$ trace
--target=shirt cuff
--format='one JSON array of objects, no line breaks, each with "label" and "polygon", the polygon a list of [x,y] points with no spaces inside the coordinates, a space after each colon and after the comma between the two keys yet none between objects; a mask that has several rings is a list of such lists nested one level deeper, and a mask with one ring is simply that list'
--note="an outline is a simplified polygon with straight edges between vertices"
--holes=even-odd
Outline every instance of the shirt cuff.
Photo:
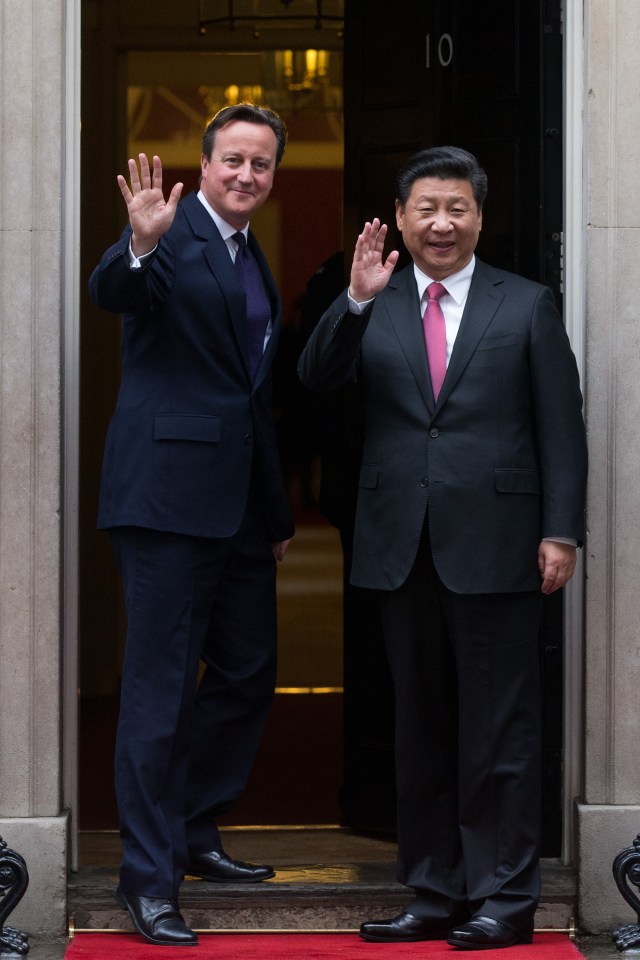
[{"label": "shirt cuff", "polygon": [[131,242],[130,240],[128,249],[129,261],[131,269],[138,270],[143,267],[148,259],[156,251],[158,244],[149,252],[139,257],[136,257],[132,250]]},{"label": "shirt cuff", "polygon": [[577,548],[577,540],[573,538],[557,537],[546,537],[542,540],[566,544]]},{"label": "shirt cuff", "polygon": [[372,298],[366,301],[360,302],[355,301],[347,290],[349,312],[359,315],[365,312],[366,310],[375,298]]}]

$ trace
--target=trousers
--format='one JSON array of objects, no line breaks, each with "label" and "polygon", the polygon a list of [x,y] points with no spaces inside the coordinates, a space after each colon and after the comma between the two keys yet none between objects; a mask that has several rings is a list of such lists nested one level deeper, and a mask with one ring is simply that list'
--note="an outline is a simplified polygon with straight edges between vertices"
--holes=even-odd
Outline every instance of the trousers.
[{"label": "trousers", "polygon": [[274,694],[276,671],[275,561],[257,502],[251,499],[237,535],[223,539],[200,538],[135,527],[111,528],[112,545],[122,574],[127,624],[115,761],[115,780],[123,850],[119,883],[126,894],[176,898],[190,855],[222,848],[215,817],[231,809],[245,787]]},{"label": "trousers", "polygon": [[407,581],[395,591],[380,591],[382,624],[395,692],[397,793],[398,803],[398,879],[416,892],[411,912],[419,916],[448,920],[478,914],[520,927],[531,923],[539,897],[541,705],[539,636],[542,596],[539,592],[479,595],[457,595],[445,587],[434,568],[426,523],[417,557]]}]

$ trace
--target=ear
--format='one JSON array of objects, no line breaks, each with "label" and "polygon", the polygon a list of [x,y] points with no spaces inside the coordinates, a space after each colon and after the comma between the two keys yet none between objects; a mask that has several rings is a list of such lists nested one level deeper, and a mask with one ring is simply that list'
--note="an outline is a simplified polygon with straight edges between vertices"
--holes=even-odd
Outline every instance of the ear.
[{"label": "ear", "polygon": [[399,230],[402,231],[403,227],[404,217],[404,206],[397,198],[395,202],[396,219],[396,223]]}]

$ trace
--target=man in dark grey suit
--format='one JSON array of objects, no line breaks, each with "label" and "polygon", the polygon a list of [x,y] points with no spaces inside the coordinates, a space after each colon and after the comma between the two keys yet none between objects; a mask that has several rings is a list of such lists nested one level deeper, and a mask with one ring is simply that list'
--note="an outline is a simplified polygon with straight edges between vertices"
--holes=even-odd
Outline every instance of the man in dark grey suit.
[{"label": "man in dark grey suit", "polygon": [[572,576],[583,535],[587,457],[578,372],[564,329],[548,288],[481,263],[475,256],[487,186],[486,175],[472,155],[456,147],[425,149],[410,159],[397,176],[396,221],[414,263],[394,275],[398,252],[382,257],[387,228],[376,219],[366,225],[356,244],[349,287],[325,314],[304,351],[299,368],[302,381],[313,390],[331,390],[359,379],[363,392],[365,433],[354,538],[352,584],[379,591],[384,634],[395,687],[399,879],[415,891],[414,901],[399,917],[363,923],[360,935],[367,940],[389,942],[447,938],[450,944],[467,949],[495,948],[530,942],[539,894],[540,746],[539,630],[542,596],[561,588]]}]

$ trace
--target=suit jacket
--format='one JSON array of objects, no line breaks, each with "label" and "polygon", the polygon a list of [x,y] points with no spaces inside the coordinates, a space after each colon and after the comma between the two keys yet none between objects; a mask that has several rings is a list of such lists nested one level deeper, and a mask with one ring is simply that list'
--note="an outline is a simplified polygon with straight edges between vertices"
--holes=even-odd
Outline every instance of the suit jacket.
[{"label": "suit jacket", "polygon": [[130,270],[128,252],[131,230],[127,226],[117,244],[108,249],[90,279],[90,294],[97,307],[122,314],[122,378],[116,406],[107,434],[101,482],[98,527],[130,525],[205,537],[229,537],[237,531],[242,520],[252,479],[261,501],[271,540],[290,538],[294,527],[283,486],[271,410],[271,369],[280,326],[280,303],[273,279],[255,238],[249,234],[249,245],[260,264],[272,305],[273,331],[252,384],[249,369],[245,297],[227,247],[210,215],[193,192],[180,202],[173,224],[141,271]]},{"label": "suit jacket", "polygon": [[432,393],[413,265],[397,273],[363,316],[349,314],[346,290],[324,315],[302,355],[299,370],[304,384],[317,390],[333,389],[359,378],[363,392],[365,433],[355,525],[352,582],[356,586],[393,590],[402,584],[413,566],[427,510],[432,552],[436,568],[444,584],[456,593],[503,593],[540,589],[537,554],[541,537],[583,538],[587,457],[578,370],[562,323],[548,288],[477,261],[471,286],[444,383],[436,404]]}]

